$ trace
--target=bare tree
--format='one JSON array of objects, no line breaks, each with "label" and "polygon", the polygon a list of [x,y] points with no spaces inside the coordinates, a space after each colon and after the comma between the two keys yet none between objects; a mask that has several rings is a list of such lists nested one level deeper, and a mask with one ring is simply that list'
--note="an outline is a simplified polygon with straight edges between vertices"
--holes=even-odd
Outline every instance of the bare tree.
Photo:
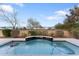
[{"label": "bare tree", "polygon": [[43,28],[42,27],[38,21],[32,18],[29,18],[27,22],[28,22],[27,27],[29,29],[39,28]]},{"label": "bare tree", "polygon": [[2,9],[0,7],[0,11],[1,15],[0,16],[1,20],[3,20],[10,24],[14,30],[15,29],[16,29],[18,25],[17,14],[17,13],[14,9],[12,13],[6,12]]},{"label": "bare tree", "polygon": [[17,13],[14,9],[13,12],[7,12],[2,9],[0,9],[1,16],[0,14],[1,21],[2,20],[3,20],[10,24],[10,26],[12,26],[11,36],[14,37],[18,37],[19,33],[19,30],[17,29],[18,25]]}]

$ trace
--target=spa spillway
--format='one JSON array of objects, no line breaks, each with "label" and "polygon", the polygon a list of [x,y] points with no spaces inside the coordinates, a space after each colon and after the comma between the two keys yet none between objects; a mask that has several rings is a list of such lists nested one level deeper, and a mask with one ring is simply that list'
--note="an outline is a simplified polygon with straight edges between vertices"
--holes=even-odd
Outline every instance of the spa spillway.
[{"label": "spa spillway", "polygon": [[48,36],[28,36],[30,37],[26,37],[26,41],[34,40],[38,39],[43,40],[47,40],[52,42],[53,40],[53,38]]}]

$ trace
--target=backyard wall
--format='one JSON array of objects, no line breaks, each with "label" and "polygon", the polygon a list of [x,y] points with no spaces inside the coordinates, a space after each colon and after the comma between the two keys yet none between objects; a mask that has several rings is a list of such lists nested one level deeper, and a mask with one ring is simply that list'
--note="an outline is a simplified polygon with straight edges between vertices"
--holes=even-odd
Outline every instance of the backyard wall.
[{"label": "backyard wall", "polygon": [[0,30],[0,37],[4,37],[4,36],[1,29]]},{"label": "backyard wall", "polygon": [[[64,37],[69,38],[73,37],[71,33],[69,31],[63,30],[62,30],[64,33]],[[48,30],[48,34],[49,36],[52,32],[54,37],[56,36],[56,31],[58,31],[58,29],[51,29],[53,30]]]},{"label": "backyard wall", "polygon": [[64,31],[64,36],[69,38],[73,37],[71,33],[67,31]]},{"label": "backyard wall", "polygon": [[[47,31],[47,35],[51,36],[51,34],[52,34],[54,38],[57,30],[58,29],[50,29],[52,30],[44,29],[38,29],[42,31],[45,30]],[[29,36],[29,30],[22,30],[24,29],[20,30],[19,38],[20,37],[24,37]],[[63,30],[64,34],[64,37],[69,38],[73,36],[70,34],[71,33],[65,30]],[[3,33],[2,35],[2,30],[0,28],[0,37],[4,37]]]},{"label": "backyard wall", "polygon": [[20,30],[20,34],[19,35],[20,37],[24,37],[29,36],[29,31],[27,30]]}]

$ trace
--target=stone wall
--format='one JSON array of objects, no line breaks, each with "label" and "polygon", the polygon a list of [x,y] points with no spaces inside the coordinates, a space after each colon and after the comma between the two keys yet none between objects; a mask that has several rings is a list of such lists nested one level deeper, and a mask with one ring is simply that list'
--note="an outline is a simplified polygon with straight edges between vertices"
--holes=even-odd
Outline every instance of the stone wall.
[{"label": "stone wall", "polygon": [[20,32],[19,36],[22,37],[29,36],[29,31],[27,30],[20,30]]},{"label": "stone wall", "polygon": [[2,30],[0,30],[0,37],[4,37],[3,32],[2,34]]},{"label": "stone wall", "polygon": [[[29,30],[20,30],[19,38],[20,37],[24,37],[29,36]],[[73,36],[70,34],[71,33],[65,30],[63,30],[64,32],[64,37],[68,37],[68,38]],[[50,35],[52,33],[54,34],[52,34],[54,37],[56,33],[56,29],[52,30],[47,30],[48,33],[46,34]],[[3,33],[2,35],[2,30],[0,30],[0,37],[4,37]],[[42,30],[43,30],[43,29],[42,28]],[[45,30],[45,29],[44,28],[44,30]]]},{"label": "stone wall", "polygon": [[[67,38],[73,37],[71,33],[69,31],[63,30],[62,30],[64,33],[64,37],[68,37]],[[53,29],[55,30],[48,30],[48,34],[49,36],[52,32],[54,37],[56,36],[56,33],[57,29]]]}]

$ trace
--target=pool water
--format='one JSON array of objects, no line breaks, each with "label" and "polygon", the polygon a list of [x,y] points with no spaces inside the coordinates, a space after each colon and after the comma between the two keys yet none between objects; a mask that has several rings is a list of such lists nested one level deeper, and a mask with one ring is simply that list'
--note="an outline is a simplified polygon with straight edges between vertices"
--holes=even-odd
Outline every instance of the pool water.
[{"label": "pool water", "polygon": [[[79,53],[79,47],[76,46],[68,42],[64,41],[54,41],[52,42],[47,40],[43,40],[37,39],[38,40],[24,41],[13,41],[6,44],[2,46],[0,46],[0,55],[78,55]],[[14,44],[14,45],[13,46],[13,44]]]}]

